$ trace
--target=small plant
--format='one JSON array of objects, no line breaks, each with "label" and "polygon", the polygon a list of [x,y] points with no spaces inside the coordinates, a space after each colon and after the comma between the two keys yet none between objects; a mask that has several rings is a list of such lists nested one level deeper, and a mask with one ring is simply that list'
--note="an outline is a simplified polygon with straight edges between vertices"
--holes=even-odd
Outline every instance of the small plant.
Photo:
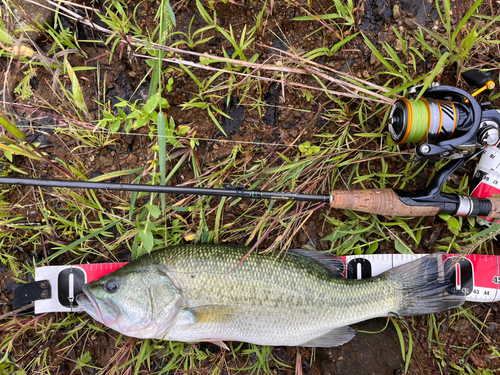
[{"label": "small plant", "polygon": [[[218,26],[216,26],[216,30],[222,34],[232,45],[235,51],[231,57],[232,58],[239,57],[243,61],[255,61],[259,54],[254,54],[250,60],[248,60],[244,52],[254,41],[254,36],[256,29],[254,26],[247,34],[246,24],[244,27],[240,37],[240,40],[238,41],[234,34],[232,26],[230,24],[229,32]],[[229,58],[229,57],[224,49],[225,56]]]},{"label": "small plant", "polygon": [[[494,24],[500,20],[500,16],[494,17],[482,27],[480,29],[477,22],[469,31],[463,28],[474,15],[478,8],[482,4],[482,0],[476,1],[462,18],[461,20],[457,20],[458,24],[453,30],[451,22],[451,5],[449,0],[442,1],[443,10],[441,10],[440,3],[436,0],[436,8],[438,12],[446,33],[445,37],[423,26],[419,25],[419,30],[415,36],[422,46],[423,50],[429,51],[441,61],[444,57],[446,59],[439,70],[440,73],[444,66],[449,66],[457,61],[457,71],[458,75],[464,70],[465,64],[465,60],[471,57],[473,49],[481,43],[493,43],[488,39],[492,34],[487,32]],[[438,48],[432,48],[424,38],[423,30],[441,44]],[[442,47],[446,48],[446,52],[442,54]],[[467,34],[462,38],[462,33]]]},{"label": "small plant", "polygon": [[219,95],[213,94],[204,94],[208,90],[210,86],[217,78],[223,74],[223,72],[218,72],[211,77],[200,82],[196,76],[191,71],[188,67],[181,65],[181,67],[195,82],[198,86],[199,92],[195,97],[188,102],[182,104],[181,107],[185,110],[196,108],[205,109],[210,117],[222,133],[226,136],[227,135],[222,126],[216,117],[216,113],[229,119],[231,117],[222,111],[212,102],[223,98]]},{"label": "small plant", "polygon": [[338,42],[330,48],[325,46],[325,41],[323,41],[323,47],[307,52],[304,57],[312,60],[321,56],[331,57],[335,55],[337,51],[351,40],[357,37],[359,33],[354,34],[349,36],[345,38]]},{"label": "small plant", "polygon": [[112,42],[111,46],[110,63],[112,62],[113,54],[116,50],[119,44],[123,43],[121,39],[125,39],[127,35],[131,34],[135,36],[142,36],[142,29],[129,20],[131,18],[127,12],[127,5],[118,0],[107,0],[105,3],[106,14],[97,13],[101,20],[103,22],[112,30],[112,34],[106,39],[106,44]]},{"label": "small plant", "polygon": [[308,141],[306,141],[299,146],[299,150],[301,153],[301,154],[306,156],[320,152],[320,147],[318,146],[310,145],[312,144]]},{"label": "small plant", "polygon": [[[156,122],[158,115],[157,109],[160,105],[160,95],[156,94],[148,99],[148,100],[141,108],[139,105],[138,100],[131,104],[127,101],[120,98],[120,102],[115,105],[118,114],[114,114],[109,108],[101,110],[103,118],[99,121],[99,126],[104,129],[106,129],[112,134],[118,132],[122,125],[125,132],[129,132],[143,127]],[[164,109],[169,107],[168,101],[161,97],[161,104]]]},{"label": "small plant", "polygon": [[[214,37],[203,38],[203,33],[213,28],[213,26],[208,26],[201,28],[197,30],[193,33],[191,32],[193,21],[194,23],[195,16],[193,16],[191,20],[189,25],[187,34],[183,32],[178,31],[173,33],[172,35],[183,35],[185,38],[185,40],[180,40],[175,42],[170,46],[175,47],[181,45],[187,45],[189,49],[194,49],[198,45],[203,44],[211,40]],[[195,39],[199,34],[200,38],[195,40]]]},{"label": "small plant", "polygon": [[[343,2],[339,0],[334,0],[334,4],[331,8],[327,10],[334,9],[335,13],[330,13],[319,15],[314,15],[304,8],[300,9],[311,15],[305,16],[292,18],[292,20],[301,21],[315,21],[320,22],[323,26],[328,28],[332,30],[324,21],[330,21],[334,22],[339,20],[341,25],[349,26],[353,26],[355,21],[354,14],[354,4],[352,0],[348,0]],[[286,0],[294,5],[297,6],[299,5],[293,0]],[[312,1],[308,0],[308,8],[311,9]],[[342,28],[338,26],[334,23],[332,24],[336,26],[340,29]]]}]

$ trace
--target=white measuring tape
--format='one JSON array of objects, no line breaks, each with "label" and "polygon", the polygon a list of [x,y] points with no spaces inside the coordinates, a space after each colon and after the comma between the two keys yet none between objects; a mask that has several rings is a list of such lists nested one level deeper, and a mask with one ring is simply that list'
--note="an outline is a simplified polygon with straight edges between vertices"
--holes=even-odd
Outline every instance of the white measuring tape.
[{"label": "white measuring tape", "polygon": [[[479,198],[487,198],[497,194],[500,196],[500,150],[497,145],[495,146],[487,147],[485,151],[482,155],[475,169],[474,175],[471,184],[471,196]],[[482,224],[488,223],[500,223],[500,219],[488,218],[482,217],[477,221]]]},{"label": "white measuring tape", "polygon": [[[35,313],[60,312],[73,312],[82,311],[75,301],[75,296],[82,292],[83,285],[114,271],[127,263],[104,263],[100,264],[91,264],[67,266],[50,266],[35,268],[35,281],[46,281],[50,284],[51,290],[50,298],[35,300]],[[461,258],[456,264],[452,279],[457,289],[462,291],[466,296],[466,301],[485,302],[500,301],[500,256],[480,255],[473,254]],[[344,276],[355,279],[361,279],[375,276],[392,268],[416,260],[426,254],[381,254],[379,255],[367,255],[338,257],[337,267],[344,270]],[[444,255],[445,261],[453,261],[457,254]]]}]

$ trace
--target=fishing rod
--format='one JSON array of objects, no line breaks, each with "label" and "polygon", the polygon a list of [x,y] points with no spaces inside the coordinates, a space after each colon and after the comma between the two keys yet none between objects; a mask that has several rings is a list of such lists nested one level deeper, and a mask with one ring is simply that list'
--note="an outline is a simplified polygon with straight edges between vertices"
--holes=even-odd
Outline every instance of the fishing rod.
[{"label": "fishing rod", "polygon": [[224,189],[134,184],[128,184],[82,181],[45,180],[22,178],[0,178],[0,184],[26,186],[55,187],[75,189],[88,189],[209,196],[257,199],[269,199],[329,203],[332,208],[358,211],[383,215],[408,217],[431,216],[441,213],[460,216],[483,216],[493,218],[500,218],[500,198],[493,197],[483,198],[443,193],[442,189],[448,177],[468,161],[482,153],[486,147],[496,145],[500,138],[500,112],[490,107],[490,103],[479,104],[474,97],[483,91],[492,90],[495,85],[489,76],[477,70],[473,70],[463,74],[464,79],[471,85],[482,87],[472,95],[456,87],[433,85],[421,94],[422,86],[412,88],[409,93],[409,97],[398,99],[392,108],[389,118],[389,132],[395,143],[399,145],[411,143],[415,144],[417,158],[426,159],[434,157],[451,159],[449,163],[439,171],[426,189],[411,192],[392,189],[350,190],[335,190],[326,195],[320,195],[252,190],[225,184]]},{"label": "fishing rod", "polygon": [[234,187],[229,184],[224,184],[225,189],[175,186],[166,186],[135,184],[128,184],[82,181],[47,180],[23,178],[0,178],[0,184],[24,186],[54,187],[76,189],[86,189],[175,194],[226,197],[257,199],[266,199],[300,201],[328,203],[334,209],[352,210],[384,215],[409,217],[422,216],[431,216],[441,213],[463,216],[483,216],[500,218],[500,198],[480,198],[451,194],[441,193],[443,186],[448,177],[466,162],[479,154],[483,150],[480,150],[466,158],[452,160],[448,165],[440,170],[432,182],[426,189],[412,192],[390,189],[352,190],[335,190],[327,195],[317,195],[288,192],[278,192],[254,190],[247,190],[240,186]]}]

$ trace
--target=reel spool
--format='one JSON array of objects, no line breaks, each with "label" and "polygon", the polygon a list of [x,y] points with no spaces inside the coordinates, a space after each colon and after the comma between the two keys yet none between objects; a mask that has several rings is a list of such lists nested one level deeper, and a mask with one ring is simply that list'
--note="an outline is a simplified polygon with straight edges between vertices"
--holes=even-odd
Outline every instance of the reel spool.
[{"label": "reel spool", "polygon": [[417,100],[404,98],[397,100],[391,111],[390,117],[392,121],[389,124],[389,131],[393,140],[398,146],[407,143],[414,143],[414,144],[426,142],[433,143],[446,140],[451,139],[458,127],[458,132],[468,132],[467,126],[473,125],[470,120],[471,112],[469,108],[461,103],[455,103],[450,100],[446,100],[429,98],[421,98]]},{"label": "reel spool", "polygon": [[452,86],[431,86],[418,100],[419,92],[419,87],[413,88],[410,92],[410,97],[398,99],[391,110],[389,118],[389,132],[393,140],[398,146],[409,143],[416,144],[416,154],[421,157],[440,156],[446,158],[458,158],[470,155],[479,147],[490,146],[496,144],[500,138],[500,113],[496,110],[488,108],[490,103],[479,104],[474,98],[478,94],[487,90],[493,90],[495,84],[488,76],[477,70],[472,70],[463,74],[464,79],[471,85],[483,85],[480,89],[471,94]]}]

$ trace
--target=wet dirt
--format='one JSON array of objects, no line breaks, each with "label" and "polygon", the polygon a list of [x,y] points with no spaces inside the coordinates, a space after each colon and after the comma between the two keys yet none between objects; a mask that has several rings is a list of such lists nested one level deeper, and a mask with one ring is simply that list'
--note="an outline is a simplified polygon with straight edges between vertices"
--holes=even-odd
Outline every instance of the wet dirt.
[{"label": "wet dirt", "polygon": [[[120,170],[145,167],[152,156],[151,148],[154,144],[145,127],[124,135],[123,126],[99,148],[91,148],[67,135],[69,121],[77,128],[99,118],[97,102],[109,102],[111,110],[117,111],[118,98],[143,101],[147,99],[149,66],[143,60],[131,57],[131,52],[125,43],[112,53],[108,46],[98,42],[81,44],[86,55],[70,54],[67,59],[71,65],[96,68],[78,73],[89,112],[88,118],[78,119],[74,110],[53,91],[53,73],[41,68],[37,71],[33,97],[17,101],[13,108],[18,123],[29,136],[31,141],[39,143],[52,160],[62,160],[69,164],[82,162],[90,177]],[[241,157],[266,158],[273,150],[269,143],[292,143],[298,135],[301,142],[314,141],[313,135],[319,132],[336,133],[339,125],[321,116],[315,121],[303,121],[305,116],[302,110],[314,111],[327,100],[321,95],[309,100],[304,92],[274,83],[262,81],[262,100],[269,106],[261,112],[236,89],[227,103],[227,90],[222,90],[212,103],[233,119],[217,116],[228,137],[221,133],[205,110],[196,107],[186,111],[180,106],[197,96],[199,89],[187,75],[172,69],[175,84],[172,91],[162,93],[171,106],[164,113],[175,120],[176,126],[189,125],[201,139],[197,154],[202,170],[206,170],[215,162],[230,155],[232,144],[241,144]],[[273,374],[294,374],[297,358],[301,359],[303,374],[400,374],[404,372],[404,363],[396,330],[390,327],[378,334],[360,334],[348,344],[333,349],[300,349],[300,358],[295,348],[276,348],[272,355],[290,367],[282,367],[276,360],[269,363]],[[319,26],[314,22],[298,23],[290,19],[303,15],[298,8],[283,1],[275,1],[273,13],[266,12],[264,30],[257,35],[252,52],[257,53],[262,62],[276,54],[269,46],[282,50],[305,52],[327,45],[331,46],[338,42],[341,30],[312,34]],[[386,42],[399,51],[393,25],[399,29],[415,29],[417,23],[433,27],[437,15],[434,3],[422,2],[368,0],[359,5],[356,15],[356,29],[364,30],[375,45]],[[439,331],[440,341],[448,344],[447,355],[458,363],[470,346],[480,343],[466,358],[474,367],[500,369],[500,361],[487,351],[489,344],[497,342],[500,330],[499,303],[491,304],[469,304],[475,316],[487,325],[481,335],[466,319]],[[118,352],[135,340],[125,341],[116,346],[117,333],[107,331],[91,337],[92,344],[78,342],[63,359],[58,357],[56,349],[48,348],[48,355],[58,374],[73,374],[76,359],[86,350],[93,359],[92,364],[101,368],[123,361]],[[377,75],[380,65],[358,35],[333,56],[318,58],[319,63],[362,77],[371,77],[374,83],[383,85],[388,77]],[[330,233],[324,215],[345,220],[347,213],[323,207],[296,233],[291,247],[311,246],[327,251],[331,244],[320,240]],[[436,349],[426,336],[427,317],[416,317],[410,329],[415,344],[408,374],[434,374],[436,370],[429,362],[429,352]],[[242,5],[217,3],[216,8],[220,25],[227,28],[231,25],[239,36],[249,19],[257,17],[262,3],[255,1]],[[34,221],[41,220],[35,188],[18,188],[12,190],[9,200],[17,206],[15,213]],[[193,24],[196,29],[206,25],[196,9],[195,1],[180,3],[176,10],[177,29],[187,33],[191,17],[196,16]],[[34,178],[65,178],[44,162],[29,163],[25,158],[16,156],[14,165]],[[423,251],[432,251],[438,239],[449,236],[444,221],[426,218],[427,229],[422,234]],[[229,42],[210,30],[204,35],[213,39],[194,48],[195,52],[223,56],[223,48],[230,56],[234,50]],[[155,28],[156,2],[147,0],[138,6],[137,19],[143,28]],[[41,259],[51,254],[49,241],[67,245],[78,238],[53,232],[43,234],[48,247],[36,250]],[[0,273],[0,302],[4,307],[11,296],[13,274],[9,271]],[[129,200],[127,193],[101,193],[100,197],[104,208],[111,210],[120,204],[120,199]],[[82,39],[106,39],[95,31],[67,20],[67,27],[79,33]],[[193,179],[193,169],[183,165],[176,175],[177,185]],[[422,189],[432,172],[425,170],[406,189]],[[49,205],[63,210],[66,206],[57,196],[48,194],[43,197]],[[385,322],[376,320],[358,325],[360,329],[378,331]],[[431,70],[437,61],[427,53],[428,60],[416,68],[421,73]],[[450,68],[441,78],[443,83],[452,84],[456,83],[455,70]],[[379,253],[395,253],[392,241],[380,242]],[[14,348],[18,354],[29,351],[29,340],[25,339]],[[395,158],[391,163],[392,171],[402,171],[406,165]],[[139,174],[118,177],[114,182],[131,183]],[[381,171],[381,164],[374,162],[369,171],[361,165],[360,173]],[[212,72],[197,69],[196,74],[200,80],[211,78]],[[54,48],[49,38],[39,42],[44,52]],[[332,2],[320,0],[314,5],[319,9],[329,9]],[[51,264],[64,264],[71,260],[71,255],[64,255]],[[314,77],[301,77],[303,84],[316,86]],[[241,367],[242,363],[234,358],[228,361],[228,368]],[[375,117],[368,125],[372,131],[377,131],[380,123]],[[61,331],[54,334],[52,344],[61,339],[67,332]],[[244,209],[228,208],[226,212],[229,218]],[[13,71],[12,76],[16,83],[22,78],[22,73]],[[468,9],[469,1],[459,1],[461,9]],[[43,355],[43,350],[36,350],[30,359]],[[270,238],[262,243],[261,248],[270,245],[274,239]],[[467,171],[463,169],[458,174],[456,185]],[[198,62],[197,58],[185,55],[186,60]],[[61,78],[70,90],[68,76]],[[207,217],[209,225],[214,223],[214,215]],[[407,347],[409,332],[403,332]],[[155,368],[160,370],[162,362],[159,358]],[[100,257],[91,257],[88,261],[101,261]],[[55,314],[46,319],[59,319],[60,315]],[[21,317],[20,324],[33,318]],[[215,353],[219,352],[218,347],[208,346]],[[105,250],[96,242],[96,250]],[[168,198],[169,203],[175,203],[175,198]],[[445,371],[448,358],[443,358]],[[366,186],[378,188],[367,181]],[[53,105],[60,106],[56,114]],[[497,245],[493,253],[500,254]],[[31,252],[29,245],[23,251]],[[168,168],[176,164],[174,159]]]}]

